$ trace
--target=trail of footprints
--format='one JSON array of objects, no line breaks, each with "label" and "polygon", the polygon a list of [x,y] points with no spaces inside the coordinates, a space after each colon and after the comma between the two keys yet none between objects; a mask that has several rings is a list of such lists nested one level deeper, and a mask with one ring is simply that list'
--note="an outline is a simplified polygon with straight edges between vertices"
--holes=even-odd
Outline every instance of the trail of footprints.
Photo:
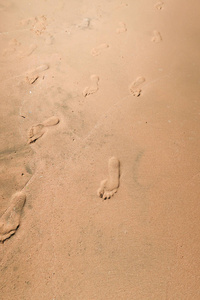
[{"label": "trail of footprints", "polygon": [[[155,43],[158,43],[162,41],[162,37],[161,33],[157,30],[154,30],[153,33],[153,37],[152,35],[151,41]],[[156,9],[161,11],[162,9],[163,11],[164,3],[165,2],[160,1],[156,3],[155,6]]]},{"label": "trail of footprints", "polygon": [[[7,209],[0,218],[0,242],[3,242],[15,234],[20,225],[21,216],[26,200],[26,194],[22,191],[14,194],[11,199],[11,203]],[[120,183],[120,161],[115,157],[111,157],[108,162],[108,177],[101,181],[99,189],[97,191],[97,195],[104,200],[111,198],[118,190]],[[45,134],[49,127],[57,125],[60,121],[58,117],[53,116],[40,123],[32,126],[28,132],[28,145],[34,142]],[[33,24],[32,30],[37,34],[41,34],[46,28],[46,17],[43,16],[38,18],[25,20],[22,23],[23,26],[32,22]],[[91,75],[90,79],[91,83],[83,91],[83,96],[86,97],[97,92],[99,88],[99,76],[95,75]],[[141,76],[130,84],[129,89],[131,95],[138,97],[140,96],[142,91],[141,88],[146,79]],[[29,83],[34,83],[38,78],[40,73],[48,69],[50,67],[46,64],[44,64],[29,72],[28,73],[26,78]],[[91,53],[94,57],[100,55],[100,53],[110,46],[107,44],[102,44],[92,49]],[[152,41],[156,43],[162,41],[162,37],[159,31],[154,30],[153,34]],[[127,31],[125,23],[121,22],[116,30],[117,33],[122,33]],[[12,51],[16,51],[16,48],[21,44],[15,39],[11,41]],[[36,45],[30,45],[30,47],[25,54],[29,55],[36,49]],[[162,10],[164,3],[160,1],[155,5],[155,9]],[[90,19],[85,19],[83,24],[81,26],[86,29],[90,24]]]},{"label": "trail of footprints", "polygon": [[[20,225],[21,216],[26,200],[26,195],[22,190],[21,192],[17,192],[12,196],[10,205],[0,218],[0,242],[4,243],[3,242],[8,239],[15,234]],[[101,181],[99,189],[97,191],[97,195],[104,200],[109,199],[116,193],[119,187],[120,183],[120,163],[117,157],[111,157],[108,162],[108,178]],[[56,118],[52,117],[43,122],[43,126],[52,126],[57,124],[59,120],[58,119],[56,124]],[[37,139],[44,134],[39,133]],[[34,128],[35,128],[39,125],[35,125]]]}]

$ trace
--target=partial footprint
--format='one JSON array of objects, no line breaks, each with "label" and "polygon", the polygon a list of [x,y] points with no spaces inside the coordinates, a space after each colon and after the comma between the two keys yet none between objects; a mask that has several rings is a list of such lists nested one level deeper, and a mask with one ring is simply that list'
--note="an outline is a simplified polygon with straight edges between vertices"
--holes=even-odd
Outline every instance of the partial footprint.
[{"label": "partial footprint", "polygon": [[138,77],[129,87],[129,89],[132,95],[138,97],[140,96],[142,91],[140,87],[145,81],[145,78],[143,77]]},{"label": "partial footprint", "polygon": [[45,71],[45,70],[49,69],[49,65],[45,64],[41,65],[30,71],[28,71],[26,77],[26,81],[28,81],[28,83],[33,84],[39,77],[41,72]]},{"label": "partial footprint", "polygon": [[22,56],[29,56],[37,49],[37,45],[35,44],[31,44],[28,48],[28,49],[23,52],[25,53],[22,53]]},{"label": "partial footprint", "polygon": [[31,31],[35,32],[37,35],[41,35],[46,29],[47,24],[47,20],[46,16],[42,15],[43,16],[40,16],[33,18],[24,19],[20,21],[20,24],[25,27],[29,27]]},{"label": "partial footprint", "polygon": [[9,47],[5,49],[4,48],[3,54],[4,56],[9,55],[16,53],[19,49],[19,46],[22,44],[16,39],[11,39],[9,43]]},{"label": "partial footprint", "polygon": [[20,224],[20,220],[22,211],[25,204],[26,198],[26,196],[24,192],[18,192],[13,195],[10,206],[8,208],[1,217],[0,220],[0,242],[4,242],[4,241],[12,236],[16,231]]},{"label": "partial footprint", "polygon": [[91,81],[91,85],[87,87],[83,90],[83,96],[86,97],[98,91],[99,87],[99,77],[96,75],[91,75],[90,79]]},{"label": "partial footprint", "polygon": [[29,144],[35,141],[43,135],[46,131],[45,126],[42,124],[38,124],[36,125],[31,127],[31,128],[28,133],[28,144]]},{"label": "partial footprint", "polygon": [[8,8],[9,10],[12,6],[13,4],[11,0],[10,2],[6,0],[1,0],[0,5],[0,11],[8,11]]},{"label": "partial footprint", "polygon": [[128,3],[122,2],[121,1],[119,5],[115,7],[115,9],[119,9],[128,7]]},{"label": "partial footprint", "polygon": [[30,46],[26,48],[28,49],[21,50],[19,53],[19,58],[21,58],[21,59],[27,56],[29,56],[37,49],[37,45],[35,44],[30,44],[32,45],[28,45]]},{"label": "partial footprint", "polygon": [[47,64],[43,64],[39,66],[34,69],[33,72],[39,72],[37,73],[42,72],[46,70],[49,69],[49,65]]},{"label": "partial footprint", "polygon": [[20,21],[20,25],[25,26],[31,25],[35,22],[35,18],[26,18],[28,19],[23,19]]},{"label": "partial footprint", "polygon": [[90,22],[91,22],[90,18],[84,18],[81,23],[77,25],[77,27],[83,30],[88,29],[90,26]]},{"label": "partial footprint", "polygon": [[27,47],[27,49],[22,49],[25,48],[21,44],[17,39],[13,39],[9,42],[9,46],[8,48],[4,50],[3,54],[4,56],[7,55],[15,54],[16,56],[20,58],[25,58],[23,57],[28,56],[30,55],[36,50],[37,46],[36,44],[32,44]]},{"label": "partial footprint", "polygon": [[91,53],[93,56],[97,56],[101,54],[103,50],[107,49],[108,47],[109,49],[109,45],[105,43],[101,44],[98,46],[92,49]]},{"label": "partial footprint", "polygon": [[16,48],[17,47],[21,45],[21,44],[18,40],[14,38],[15,39],[11,39],[9,43],[9,46]]},{"label": "partial footprint", "polygon": [[102,181],[101,180],[100,187],[97,192],[97,195],[105,200],[111,198],[117,191],[119,186],[120,172],[120,164],[119,160],[115,157],[113,157],[109,159],[108,166],[108,178]]},{"label": "partial footprint", "polygon": [[57,125],[59,123],[59,119],[56,117],[54,116],[49,118],[40,124],[35,125],[31,127],[28,133],[28,144],[29,144],[35,141],[42,136],[46,131],[46,127],[53,126]]},{"label": "partial footprint", "polygon": [[116,28],[116,32],[119,33],[117,34],[122,33],[127,31],[126,24],[122,22],[119,22],[119,25],[117,29]]},{"label": "partial footprint", "polygon": [[40,17],[36,17],[35,20],[34,25],[33,23],[32,31],[34,31],[37,35],[41,35],[46,29],[46,22],[47,18],[44,16],[38,16]]},{"label": "partial footprint", "polygon": [[159,2],[155,4],[155,8],[159,10],[162,10],[164,5],[165,4],[161,1],[159,1]]},{"label": "partial footprint", "polygon": [[158,43],[162,41],[162,37],[159,31],[155,30],[153,32],[153,36],[151,40],[153,42]]},{"label": "partial footprint", "polygon": [[49,45],[53,44],[54,40],[54,37],[51,35],[49,33],[45,39],[45,43],[48,45]]}]

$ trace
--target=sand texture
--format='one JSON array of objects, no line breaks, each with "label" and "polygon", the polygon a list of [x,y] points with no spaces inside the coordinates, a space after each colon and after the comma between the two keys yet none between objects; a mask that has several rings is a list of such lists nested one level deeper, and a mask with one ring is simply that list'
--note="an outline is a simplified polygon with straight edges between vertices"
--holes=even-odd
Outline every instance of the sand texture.
[{"label": "sand texture", "polygon": [[199,87],[200,77],[200,2],[196,0],[50,0],[0,0],[0,220],[0,300],[200,300],[200,184],[200,91]]}]

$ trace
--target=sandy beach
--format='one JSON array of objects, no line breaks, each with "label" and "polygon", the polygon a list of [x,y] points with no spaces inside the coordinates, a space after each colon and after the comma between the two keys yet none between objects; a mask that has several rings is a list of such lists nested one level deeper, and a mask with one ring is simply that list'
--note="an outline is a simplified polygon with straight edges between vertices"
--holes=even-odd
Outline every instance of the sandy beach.
[{"label": "sandy beach", "polygon": [[200,203],[199,199],[200,161],[199,153],[200,143],[200,39],[199,35],[200,23],[199,13],[200,5],[199,0],[123,0],[65,0],[17,1],[0,0],[0,227],[0,300],[200,300]]}]

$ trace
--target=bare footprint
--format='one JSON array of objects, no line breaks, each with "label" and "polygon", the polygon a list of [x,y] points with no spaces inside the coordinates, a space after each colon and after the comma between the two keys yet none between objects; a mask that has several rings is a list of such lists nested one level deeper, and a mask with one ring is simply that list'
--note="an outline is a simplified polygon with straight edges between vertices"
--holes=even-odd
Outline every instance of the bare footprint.
[{"label": "bare footprint", "polygon": [[23,27],[27,27],[31,29],[30,30],[34,32],[35,34],[40,35],[46,30],[47,24],[47,20],[46,16],[42,15],[43,16],[39,16],[21,20],[20,23]]},{"label": "bare footprint", "polygon": [[162,41],[162,37],[159,31],[155,30],[153,32],[153,36],[151,40],[153,42],[158,43]]},{"label": "bare footprint", "polygon": [[3,54],[4,56],[9,55],[11,55],[18,52],[19,48],[19,46],[22,44],[16,39],[11,39],[9,43],[9,47],[5,49],[4,48]]},{"label": "bare footprint", "polygon": [[39,77],[41,72],[45,71],[45,70],[49,69],[49,65],[45,64],[43,64],[39,66],[32,70],[28,71],[26,77],[26,81],[31,84],[33,84]]},{"label": "bare footprint", "polygon": [[75,27],[77,27],[83,30],[88,29],[90,27],[91,19],[89,18],[84,18],[81,23],[80,23]]},{"label": "bare footprint", "polygon": [[28,133],[28,144],[29,144],[35,141],[42,136],[46,131],[46,127],[53,126],[59,123],[59,119],[56,117],[54,116],[49,118],[40,124],[35,125],[31,127]]},{"label": "bare footprint", "polygon": [[109,45],[105,43],[104,43],[102,44],[101,44],[98,46],[92,49],[91,53],[93,56],[97,56],[100,55],[102,51],[110,47],[109,46]]},{"label": "bare footprint", "polygon": [[43,64],[35,68],[32,72],[36,72],[39,73],[44,71],[48,69],[49,69],[49,65],[47,64]]},{"label": "bare footprint", "polygon": [[119,25],[117,29],[116,28],[116,32],[119,33],[117,34],[122,33],[127,31],[126,24],[122,22],[119,22]]},{"label": "bare footprint", "polygon": [[108,178],[102,181],[101,180],[100,187],[97,192],[97,195],[105,200],[111,198],[117,191],[119,186],[120,170],[120,164],[119,160],[115,157],[111,157],[109,160],[108,165]]},{"label": "bare footprint", "polygon": [[159,10],[162,10],[164,5],[165,4],[161,1],[159,1],[159,2],[155,4],[155,8]]},{"label": "bare footprint", "polygon": [[25,204],[26,198],[26,196],[24,192],[18,192],[13,195],[10,206],[8,208],[1,217],[0,220],[0,242],[4,242],[4,241],[12,236],[16,231],[20,224],[20,220],[22,211]]},{"label": "bare footprint", "polygon": [[12,7],[13,3],[9,2],[6,0],[1,0],[0,5],[0,11],[8,11],[8,9],[10,9]]},{"label": "bare footprint", "polygon": [[22,57],[26,56],[30,56],[37,48],[37,45],[36,44],[32,44],[27,48],[29,49],[27,49],[22,53],[21,54]]},{"label": "bare footprint", "polygon": [[136,97],[139,97],[140,96],[142,91],[140,87],[145,81],[145,78],[143,77],[138,77],[129,87],[129,89],[132,95]]},{"label": "bare footprint", "polygon": [[9,43],[9,47],[5,49],[4,48],[3,54],[4,56],[9,55],[15,55],[16,58],[20,58],[21,59],[27,56],[29,56],[36,50],[37,46],[36,44],[31,44],[26,48],[22,46],[20,42],[16,39],[12,39]]},{"label": "bare footprint", "polygon": [[52,45],[54,41],[54,39],[53,35],[48,34],[45,39],[45,43],[48,45]]},{"label": "bare footprint", "polygon": [[117,6],[116,9],[127,7],[128,7],[128,4],[123,2],[121,2],[120,5]]},{"label": "bare footprint", "polygon": [[90,79],[91,81],[91,85],[87,87],[83,90],[83,96],[86,97],[89,95],[90,95],[98,91],[99,87],[99,77],[96,75],[91,75]]},{"label": "bare footprint", "polygon": [[26,18],[28,19],[23,19],[20,21],[20,25],[25,27],[26,26],[30,25],[34,22],[34,18]]},{"label": "bare footprint", "polygon": [[33,31],[38,35],[41,35],[46,29],[47,18],[43,15],[44,16],[35,17],[35,18],[34,22],[35,21],[33,25],[32,30]]}]

